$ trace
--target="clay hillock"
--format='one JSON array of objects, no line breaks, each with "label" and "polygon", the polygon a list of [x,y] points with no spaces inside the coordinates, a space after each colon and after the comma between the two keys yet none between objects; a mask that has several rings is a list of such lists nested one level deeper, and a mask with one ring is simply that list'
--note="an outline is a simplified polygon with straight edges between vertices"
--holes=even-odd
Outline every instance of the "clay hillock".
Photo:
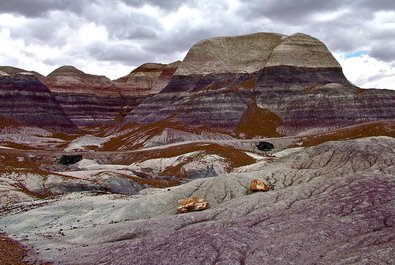
[{"label": "clay hillock", "polygon": [[168,64],[152,63],[146,63],[138,67],[131,72],[127,75],[113,81],[115,85],[119,88],[121,95],[130,95],[139,94],[144,95],[151,94],[155,94],[161,91],[168,83],[175,72],[180,62],[179,61]]},{"label": "clay hillock", "polygon": [[152,93],[152,89],[154,84],[159,77],[167,65],[155,63],[146,63],[136,68],[132,72],[125,76],[113,81],[114,85],[119,89],[121,96],[136,95],[146,96]]},{"label": "clay hillock", "polygon": [[57,93],[89,94],[96,96],[120,96],[117,90],[112,84],[111,80],[104,76],[99,76],[87,74],[73,66],[61,66],[46,76],[44,83],[49,87],[52,92]]},{"label": "clay hillock", "polygon": [[[159,79],[164,69],[168,72],[165,76],[161,78],[162,86],[166,86],[166,80],[169,80],[169,70],[164,64],[147,63],[135,69],[128,75],[113,81],[106,77],[88,74],[72,66],[62,66],[50,73],[43,81],[52,92],[74,124],[80,127],[91,125],[112,124],[122,118],[123,113],[127,110],[129,111],[135,107],[151,94],[159,92],[157,87],[155,92],[152,90],[155,82]],[[170,69],[175,68],[172,65]]]},{"label": "clay hillock", "polygon": [[0,115],[22,123],[29,126],[34,126],[52,130],[68,131],[72,131],[76,128],[64,111],[49,89],[38,79],[32,74],[17,74],[6,76],[0,76]]},{"label": "clay hillock", "polygon": [[[285,135],[294,135],[313,130],[330,131],[346,126],[391,119],[395,116],[395,92],[391,90],[367,90],[361,89],[352,84],[345,78],[340,65],[322,42],[309,35],[298,33],[289,36],[273,33],[258,33],[240,36],[212,38],[198,42],[191,48],[166,87],[159,93],[147,99],[125,117],[125,121],[132,123],[149,123],[171,118],[176,122],[190,126],[208,126],[226,131],[234,136],[241,137],[251,137]],[[253,118],[250,113],[257,113],[260,118]],[[245,128],[258,128],[253,133]]]},{"label": "clay hillock", "polygon": [[[35,76],[36,77],[41,80],[41,79],[45,77],[41,74],[35,71],[30,71],[15,67],[11,66],[0,66],[0,71],[9,75],[22,74],[31,74]],[[1,77],[1,72],[0,75]]]},{"label": "clay hillock", "polygon": [[[155,63],[145,63],[132,71],[127,75],[119,78],[113,81],[115,81],[125,83],[131,83],[138,84],[139,79],[142,80],[147,80],[148,85],[152,86],[153,82],[158,78],[163,70],[166,66],[165,64]],[[148,80],[152,80],[151,84]]]},{"label": "clay hillock", "polygon": [[108,77],[87,74],[80,70],[72,66],[62,66],[50,73],[43,81],[51,91],[70,119],[79,127],[93,124],[104,123],[112,120],[120,111],[124,104],[120,98],[119,92]]}]

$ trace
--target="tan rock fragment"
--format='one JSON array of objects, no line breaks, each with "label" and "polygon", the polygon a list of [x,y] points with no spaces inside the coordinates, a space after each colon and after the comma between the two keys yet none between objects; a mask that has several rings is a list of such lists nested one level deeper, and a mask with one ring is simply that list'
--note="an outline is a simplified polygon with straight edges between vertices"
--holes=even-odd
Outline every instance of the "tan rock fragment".
[{"label": "tan rock fragment", "polygon": [[205,199],[194,196],[195,197],[185,198],[187,199],[182,199],[178,201],[179,205],[177,208],[177,213],[183,213],[195,211],[199,211],[207,209],[209,207],[208,203]]},{"label": "tan rock fragment", "polygon": [[250,185],[250,189],[252,192],[263,191],[263,192],[268,191],[273,189],[273,188],[270,184],[266,184],[266,183],[260,180],[256,179],[255,179],[251,181]]}]

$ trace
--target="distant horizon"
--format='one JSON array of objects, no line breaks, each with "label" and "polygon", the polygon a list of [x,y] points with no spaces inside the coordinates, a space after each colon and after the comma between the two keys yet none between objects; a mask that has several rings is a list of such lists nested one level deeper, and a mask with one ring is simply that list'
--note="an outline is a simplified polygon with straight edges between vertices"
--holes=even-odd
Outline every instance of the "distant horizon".
[{"label": "distant horizon", "polygon": [[328,48],[341,65],[346,78],[355,85],[364,88],[380,88],[395,89],[395,2],[387,0],[372,2],[357,0],[351,3],[345,2],[309,0],[302,3],[286,0],[261,2],[257,0],[245,1],[236,0],[200,1],[160,1],[156,0],[142,1],[118,0],[108,2],[95,0],[89,1],[63,1],[16,0],[0,2],[0,64],[36,71],[46,76],[55,69],[64,65],[72,65],[88,74],[104,75],[113,80],[126,75],[142,64],[149,62],[166,64],[183,59],[191,46],[200,40],[218,36],[232,36],[260,32],[276,32],[288,35],[298,32],[303,32],[321,40]]},{"label": "distant horizon", "polygon": [[[129,74],[136,69],[141,66],[148,63],[161,64],[169,64],[173,63],[177,61],[183,61],[183,59],[179,59],[181,60],[176,60],[168,63],[160,62],[146,62],[140,65],[134,67],[132,66],[130,70],[122,75],[111,76],[107,75],[104,73],[98,73],[87,71],[74,65],[66,64],[61,65],[57,66],[53,69],[44,73],[39,71],[35,69],[30,69],[8,65],[0,65],[0,67],[7,66],[18,68],[31,72],[37,72],[37,73],[46,77],[54,71],[61,67],[66,66],[71,66],[87,74],[100,76],[104,76],[108,78],[112,81],[116,80]],[[364,89],[369,89],[373,88],[378,89],[384,89],[395,90],[395,84],[392,88],[388,87],[367,87],[361,86],[357,84],[347,76],[347,74],[341,61],[341,60],[338,59],[345,55],[341,55],[333,54],[335,58],[340,64],[342,68],[344,74],[348,81],[357,86]],[[349,67],[353,67],[352,63],[347,62],[347,66]],[[348,58],[355,58],[352,56]]]}]

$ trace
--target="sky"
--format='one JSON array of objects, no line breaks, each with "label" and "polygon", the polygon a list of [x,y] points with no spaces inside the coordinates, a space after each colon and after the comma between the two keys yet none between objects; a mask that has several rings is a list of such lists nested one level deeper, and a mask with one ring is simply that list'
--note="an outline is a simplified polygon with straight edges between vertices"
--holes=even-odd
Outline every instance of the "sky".
[{"label": "sky", "polygon": [[126,75],[137,66],[147,62],[169,63],[178,60],[182,60],[191,46],[200,40],[217,36],[239,35],[257,32],[275,32],[289,35],[298,32],[306,33],[324,42],[340,63],[347,78],[356,85],[367,88],[382,88],[395,89],[395,0],[223,0],[72,0],[0,0],[0,65],[9,65],[29,70],[34,70],[46,75],[61,65],[73,65],[87,73],[105,75],[112,79]]}]

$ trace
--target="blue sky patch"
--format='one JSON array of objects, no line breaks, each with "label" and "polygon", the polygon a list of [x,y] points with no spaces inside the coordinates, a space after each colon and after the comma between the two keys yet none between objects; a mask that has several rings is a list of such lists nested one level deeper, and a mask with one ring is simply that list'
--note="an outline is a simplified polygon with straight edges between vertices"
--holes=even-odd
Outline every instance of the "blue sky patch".
[{"label": "blue sky patch", "polygon": [[362,51],[358,51],[351,53],[346,54],[345,53],[344,58],[347,59],[355,57],[360,57],[364,55],[367,55],[368,53],[368,51],[364,50],[360,50]]}]

